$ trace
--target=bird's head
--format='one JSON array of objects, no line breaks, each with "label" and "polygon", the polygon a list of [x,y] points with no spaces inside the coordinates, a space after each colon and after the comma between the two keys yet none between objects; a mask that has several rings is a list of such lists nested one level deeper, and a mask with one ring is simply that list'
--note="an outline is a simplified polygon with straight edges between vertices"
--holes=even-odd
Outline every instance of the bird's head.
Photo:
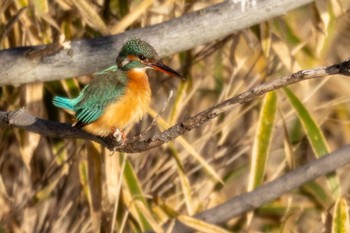
[{"label": "bird's head", "polygon": [[123,46],[118,56],[116,61],[119,69],[125,71],[129,71],[135,69],[135,70],[144,71],[147,69],[152,69],[160,71],[179,78],[182,79],[184,78],[177,72],[169,67],[165,65],[159,60],[159,56],[155,50],[151,45],[144,41],[138,38],[134,38],[128,40]]}]

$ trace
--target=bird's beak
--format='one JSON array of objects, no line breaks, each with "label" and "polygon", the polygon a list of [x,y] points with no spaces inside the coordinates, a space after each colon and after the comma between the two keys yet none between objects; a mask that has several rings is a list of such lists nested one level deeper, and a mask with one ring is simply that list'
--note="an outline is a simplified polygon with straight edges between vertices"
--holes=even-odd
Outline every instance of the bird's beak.
[{"label": "bird's beak", "polygon": [[176,77],[180,79],[185,80],[185,78],[177,72],[169,67],[165,65],[159,61],[157,61],[149,65],[152,67],[152,68],[159,71]]}]

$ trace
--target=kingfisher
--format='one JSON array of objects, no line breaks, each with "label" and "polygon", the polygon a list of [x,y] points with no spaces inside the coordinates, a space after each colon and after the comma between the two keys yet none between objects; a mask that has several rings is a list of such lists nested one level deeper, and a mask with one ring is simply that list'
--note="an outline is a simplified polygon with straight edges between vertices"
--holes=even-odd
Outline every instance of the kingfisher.
[{"label": "kingfisher", "polygon": [[133,38],[126,41],[119,53],[116,60],[116,64],[92,75],[92,79],[82,90],[77,97],[72,99],[56,96],[53,99],[53,104],[58,107],[70,110],[75,113],[75,121],[72,127],[78,127],[92,134],[103,137],[108,137],[112,136],[115,140],[125,142],[126,137],[123,131],[126,127],[138,122],[146,112],[151,100],[151,91],[146,70],[153,69],[184,80],[182,75],[161,62],[157,53],[153,47],[145,41],[138,38]]}]

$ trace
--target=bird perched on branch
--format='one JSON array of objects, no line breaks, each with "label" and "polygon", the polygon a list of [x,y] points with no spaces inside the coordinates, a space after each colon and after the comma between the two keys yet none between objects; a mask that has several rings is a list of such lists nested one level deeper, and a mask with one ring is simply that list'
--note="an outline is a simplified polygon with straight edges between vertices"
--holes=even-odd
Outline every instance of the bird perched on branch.
[{"label": "bird perched on branch", "polygon": [[56,96],[53,100],[53,104],[58,107],[67,109],[75,112],[76,121],[73,126],[82,128],[86,131],[92,134],[103,137],[112,136],[119,142],[122,138],[124,143],[126,139],[125,135],[122,130],[129,125],[138,122],[145,113],[150,103],[151,95],[151,91],[146,70],[151,69],[157,70],[176,77],[183,79],[181,75],[169,67],[160,62],[158,55],[154,48],[146,42],[138,38],[134,38],[127,41],[123,46],[116,60],[117,66],[112,66],[102,71],[93,74],[93,78],[89,84],[85,86],[78,96],[72,99]]}]

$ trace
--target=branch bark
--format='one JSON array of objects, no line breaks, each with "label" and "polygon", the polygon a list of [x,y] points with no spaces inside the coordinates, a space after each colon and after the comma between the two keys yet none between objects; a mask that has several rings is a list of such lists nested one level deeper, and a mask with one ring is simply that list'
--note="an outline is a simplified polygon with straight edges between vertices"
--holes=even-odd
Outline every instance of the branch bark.
[{"label": "branch bark", "polygon": [[0,127],[16,127],[48,137],[61,138],[76,138],[92,140],[101,144],[111,150],[121,151],[129,153],[135,153],[145,151],[161,145],[172,140],[188,131],[192,130],[199,127],[208,121],[227,111],[232,108],[234,104],[247,102],[266,93],[294,83],[309,79],[325,77],[325,76],[338,74],[348,76],[350,76],[350,58],[342,62],[327,67],[323,67],[307,70],[302,70],[285,77],[262,84],[248,90],[236,96],[226,100],[201,112],[194,116],[190,117],[183,121],[178,123],[161,133],[143,141],[135,141],[127,143],[121,147],[117,143],[110,140],[92,135],[82,130],[74,128],[70,124],[54,122],[34,117],[22,109],[14,112],[0,112]]},{"label": "branch bark", "polygon": [[126,39],[132,37],[140,37],[152,44],[162,57],[190,49],[196,46],[213,41],[227,36],[233,33],[277,16],[283,15],[288,11],[306,4],[312,2],[312,0],[258,0],[255,8],[248,8],[244,11],[241,10],[240,2],[236,3],[233,0],[229,0],[222,3],[155,25],[128,31],[121,34],[88,40],[82,40],[72,41],[66,46],[55,44],[15,48],[0,51],[0,86],[5,85],[19,85],[24,83],[49,81],[87,74],[95,72],[113,64],[118,50]]}]

